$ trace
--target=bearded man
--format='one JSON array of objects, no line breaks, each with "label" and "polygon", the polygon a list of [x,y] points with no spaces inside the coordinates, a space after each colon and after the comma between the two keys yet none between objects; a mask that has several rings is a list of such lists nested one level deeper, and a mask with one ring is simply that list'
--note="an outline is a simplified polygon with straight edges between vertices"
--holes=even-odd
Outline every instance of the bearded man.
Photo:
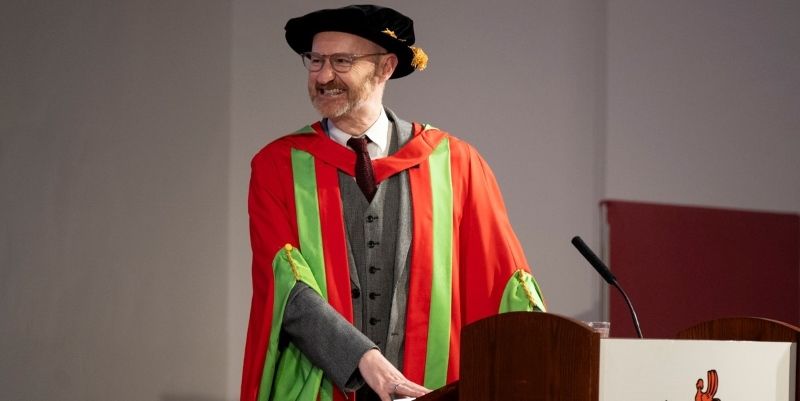
[{"label": "bearded man", "polygon": [[412,20],[390,8],[360,5],[318,11],[287,21],[286,40],[308,70],[308,96],[323,119],[269,144],[253,158],[249,200],[253,262],[253,293],[242,384],[241,400],[342,400],[346,399],[390,401],[393,397],[418,397],[457,379],[461,326],[506,311],[544,311],[544,302],[508,218],[497,183],[488,166],[474,148],[443,131],[424,124],[406,122],[382,104],[387,82],[426,68],[427,55],[416,46]]}]

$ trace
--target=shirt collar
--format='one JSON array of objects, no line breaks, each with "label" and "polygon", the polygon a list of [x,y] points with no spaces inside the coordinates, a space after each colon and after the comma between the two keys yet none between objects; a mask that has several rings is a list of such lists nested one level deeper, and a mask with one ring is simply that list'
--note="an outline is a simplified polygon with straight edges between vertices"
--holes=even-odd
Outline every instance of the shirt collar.
[{"label": "shirt collar", "polygon": [[[377,148],[379,157],[388,155],[389,135],[389,121],[384,109],[382,108],[377,120],[363,133],[355,137],[360,137],[366,135]],[[330,119],[327,119],[327,127],[330,138],[341,145],[347,147],[347,141],[354,136],[337,128]]]}]

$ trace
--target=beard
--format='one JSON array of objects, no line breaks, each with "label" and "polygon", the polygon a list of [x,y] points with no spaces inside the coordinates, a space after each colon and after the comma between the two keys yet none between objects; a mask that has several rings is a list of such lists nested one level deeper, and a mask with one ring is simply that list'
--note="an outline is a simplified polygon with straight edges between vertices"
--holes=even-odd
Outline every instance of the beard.
[{"label": "beard", "polygon": [[315,108],[323,117],[331,119],[337,119],[347,115],[360,108],[369,98],[375,87],[374,80],[377,74],[377,69],[373,69],[372,73],[365,76],[351,87],[342,82],[337,75],[332,81],[325,84],[314,83],[309,85],[309,94],[312,104]]}]

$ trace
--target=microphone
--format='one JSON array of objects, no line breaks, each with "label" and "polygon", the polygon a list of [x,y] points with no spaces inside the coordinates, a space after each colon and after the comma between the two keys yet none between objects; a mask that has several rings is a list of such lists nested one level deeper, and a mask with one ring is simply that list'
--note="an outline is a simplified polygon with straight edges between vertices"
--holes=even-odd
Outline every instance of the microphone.
[{"label": "microphone", "polygon": [[607,267],[585,243],[578,235],[572,238],[571,242],[582,255],[603,278],[608,284],[612,284],[616,283],[616,278]]},{"label": "microphone", "polygon": [[643,338],[641,329],[637,315],[628,296],[618,283],[615,276],[611,272],[610,270],[583,241],[578,235],[572,238],[571,242],[581,254],[603,278],[607,283],[617,288],[622,295],[630,311],[633,323],[639,338]]}]

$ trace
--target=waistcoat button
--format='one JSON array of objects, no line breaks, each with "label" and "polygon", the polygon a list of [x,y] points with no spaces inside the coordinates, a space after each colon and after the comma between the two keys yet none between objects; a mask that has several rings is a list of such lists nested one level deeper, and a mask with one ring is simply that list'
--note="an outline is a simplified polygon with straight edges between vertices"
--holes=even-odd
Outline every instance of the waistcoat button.
[{"label": "waistcoat button", "polygon": [[377,297],[381,295],[380,293],[370,292],[369,295],[368,295],[371,300],[373,300]]},{"label": "waistcoat button", "polygon": [[360,290],[357,288],[353,288],[351,291],[352,298],[357,299],[355,298],[359,298],[360,294]]},{"label": "waistcoat button", "polygon": [[378,271],[382,269],[374,266],[370,266],[369,269],[369,273],[374,274]]},{"label": "waistcoat button", "polygon": [[367,244],[369,248],[375,248],[373,247],[377,246],[381,244],[377,241],[369,241]]},{"label": "waistcoat button", "polygon": [[373,317],[369,319],[369,324],[374,326],[375,325],[382,320]]}]

